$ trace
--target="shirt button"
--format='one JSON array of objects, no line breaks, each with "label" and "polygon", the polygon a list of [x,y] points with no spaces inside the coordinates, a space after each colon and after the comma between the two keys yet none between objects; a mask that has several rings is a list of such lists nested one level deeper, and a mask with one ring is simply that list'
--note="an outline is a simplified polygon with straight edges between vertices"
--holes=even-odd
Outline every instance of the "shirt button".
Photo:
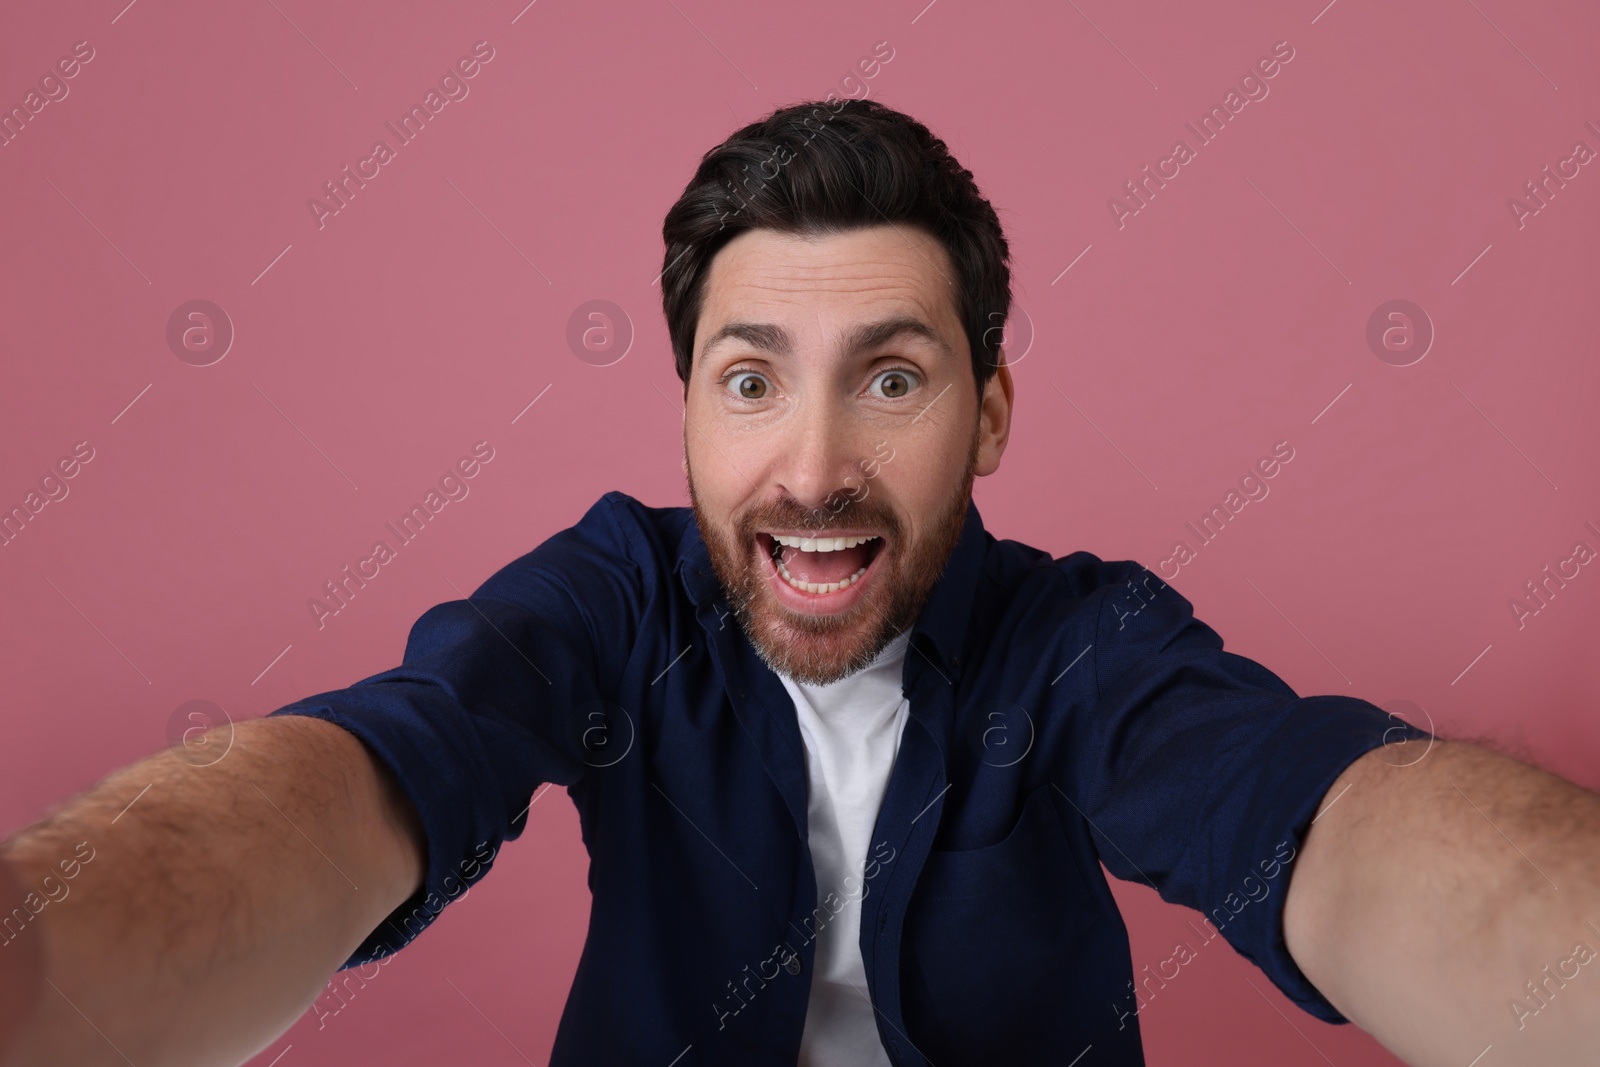
[{"label": "shirt button", "polygon": [[802,967],[801,958],[797,955],[792,955],[785,960],[783,965],[786,971],[791,975],[798,975],[801,971]]}]

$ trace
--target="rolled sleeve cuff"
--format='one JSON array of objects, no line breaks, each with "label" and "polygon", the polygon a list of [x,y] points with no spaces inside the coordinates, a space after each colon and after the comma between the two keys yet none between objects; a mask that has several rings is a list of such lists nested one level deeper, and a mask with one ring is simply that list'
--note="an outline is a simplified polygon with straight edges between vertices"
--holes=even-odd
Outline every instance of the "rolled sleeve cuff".
[{"label": "rolled sleeve cuff", "polygon": [[[1288,873],[1323,800],[1338,801],[1327,794],[1339,775],[1365,753],[1387,744],[1392,750],[1391,762],[1400,767],[1418,761],[1432,742],[1431,734],[1361,698],[1330,695],[1303,697],[1291,722],[1299,728],[1284,731],[1265,758],[1285,772],[1263,778],[1255,810],[1267,814],[1248,823],[1254,830],[1246,835],[1241,856],[1251,865],[1235,872],[1233,893],[1246,902],[1221,929],[1237,950],[1257,965],[1288,998],[1311,1015],[1330,1023],[1349,1022],[1303,974],[1288,950],[1283,930],[1283,913],[1289,880],[1266,879],[1270,889],[1259,903],[1248,898],[1246,878],[1261,880],[1271,861],[1280,860],[1284,845],[1294,850],[1281,868]],[[1232,913],[1226,901],[1208,917]]]},{"label": "rolled sleeve cuff", "polygon": [[402,701],[398,694],[366,693],[360,702],[351,698],[351,689],[309,697],[273,711],[267,716],[300,715],[322,719],[349,731],[392,771],[402,792],[409,798],[423,824],[426,840],[426,869],[421,887],[377,926],[342,965],[340,970],[369,963],[399,951],[434,921],[448,903],[461,897],[487,871],[504,836],[502,828],[470,826],[472,812],[490,810],[493,805],[473,804],[466,799],[483,787],[446,768],[467,765],[439,759],[444,740],[412,713],[400,719],[384,713],[371,702]]}]

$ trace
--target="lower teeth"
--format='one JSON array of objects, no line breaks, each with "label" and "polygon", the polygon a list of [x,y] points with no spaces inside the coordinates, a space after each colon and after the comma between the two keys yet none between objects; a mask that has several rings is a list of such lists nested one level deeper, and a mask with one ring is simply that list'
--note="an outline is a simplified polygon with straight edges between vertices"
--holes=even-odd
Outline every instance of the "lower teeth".
[{"label": "lower teeth", "polygon": [[826,594],[848,587],[866,574],[867,566],[863,566],[850,576],[840,582],[828,583],[815,583],[799,581],[790,575],[783,560],[775,557],[774,561],[778,572],[783,579],[793,587],[805,592],[815,594]]}]

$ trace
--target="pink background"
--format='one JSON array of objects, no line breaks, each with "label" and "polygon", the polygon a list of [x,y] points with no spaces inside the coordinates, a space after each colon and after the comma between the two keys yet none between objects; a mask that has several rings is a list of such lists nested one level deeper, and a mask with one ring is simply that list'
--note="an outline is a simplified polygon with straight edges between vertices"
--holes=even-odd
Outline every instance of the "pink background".
[{"label": "pink background", "polygon": [[[245,719],[394,665],[411,622],[574,520],[608,488],[657,504],[684,503],[677,384],[659,308],[660,221],[706,148],[779,104],[866,90],[942,135],[998,208],[1015,252],[1015,320],[1017,421],[1004,468],[976,489],[990,530],[1062,554],[1078,549],[1157,565],[1256,460],[1287,439],[1296,457],[1173,581],[1235,650],[1264,662],[1300,691],[1410,702],[1440,732],[1490,737],[1594,788],[1600,566],[1582,571],[1520,630],[1507,601],[1600,523],[1596,273],[1600,164],[1588,164],[1520,229],[1506,202],[1581,139],[1600,150],[1599,13],[1580,0],[1342,1],[1124,4],[824,3],[767,11],[721,0],[582,5],[556,0],[424,4],[101,0],[13,6],[0,27],[0,104],[13,105],[81,39],[95,56],[1,153],[0,505],[9,510],[81,439],[96,454],[0,555],[0,641],[10,688],[0,760],[0,830],[18,828],[107,771],[163,746],[173,709],[198,698]],[[588,906],[576,818],[560,793],[540,801],[492,876],[321,1027],[311,1012],[253,1063],[544,1063],[580,947]],[[1151,1063],[1392,1064],[1368,1036],[1298,1013],[1242,957],[1213,946],[1152,1001],[1140,1018]],[[305,604],[480,439],[497,450],[469,490],[320,631]],[[496,50],[468,87],[320,230],[305,204],[482,39]],[[1296,50],[1269,88],[1119,230],[1106,203],[1180,137],[1281,39]],[[1391,298],[1420,304],[1437,333],[1420,362],[1394,367],[1367,348],[1367,317]],[[595,367],[567,347],[568,315],[594,298],[623,307],[637,333],[624,359]],[[167,347],[167,319],[194,298],[222,306],[237,336],[219,363],[193,367]],[[1137,968],[1166,958],[1190,914],[1119,882]],[[895,52],[872,80],[840,82],[882,40]]]}]

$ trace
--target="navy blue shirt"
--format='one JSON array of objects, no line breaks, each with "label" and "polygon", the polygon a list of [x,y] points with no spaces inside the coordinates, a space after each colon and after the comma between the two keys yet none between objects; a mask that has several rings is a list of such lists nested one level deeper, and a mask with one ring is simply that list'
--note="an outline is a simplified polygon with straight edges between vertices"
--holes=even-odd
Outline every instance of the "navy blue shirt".
[{"label": "navy blue shirt", "polygon": [[[551,1064],[795,1065],[800,1047],[818,932],[849,896],[861,899],[860,945],[881,1039],[894,1065],[1049,1064],[1142,1064],[1137,1011],[1211,939],[1224,938],[1304,1010],[1327,1021],[1345,1021],[1297,968],[1284,943],[1281,914],[1296,850],[1331,782],[1364,751],[1428,735],[1367,702],[1349,696],[1300,696],[1261,664],[1229,652],[1181,594],[1141,565],[1080,551],[1061,557],[986,533],[975,507],[911,635],[902,680],[910,711],[860,880],[818,887],[807,845],[807,772],[796,712],[778,677],[759,660],[728,607],[689,507],[654,508],[612,491],[579,520],[491,576],[470,598],[433,606],[412,627],[401,666],[272,712],[318,716],[351,731],[394,771],[427,830],[425,885],[369,936],[344,966],[363,965],[400,949],[489,868],[500,845],[523,832],[532,795],[543,782],[565,786],[580,815],[593,903],[587,938],[554,1043]],[[1125,927],[1100,865],[1202,913],[1185,948],[1134,971]]]}]

